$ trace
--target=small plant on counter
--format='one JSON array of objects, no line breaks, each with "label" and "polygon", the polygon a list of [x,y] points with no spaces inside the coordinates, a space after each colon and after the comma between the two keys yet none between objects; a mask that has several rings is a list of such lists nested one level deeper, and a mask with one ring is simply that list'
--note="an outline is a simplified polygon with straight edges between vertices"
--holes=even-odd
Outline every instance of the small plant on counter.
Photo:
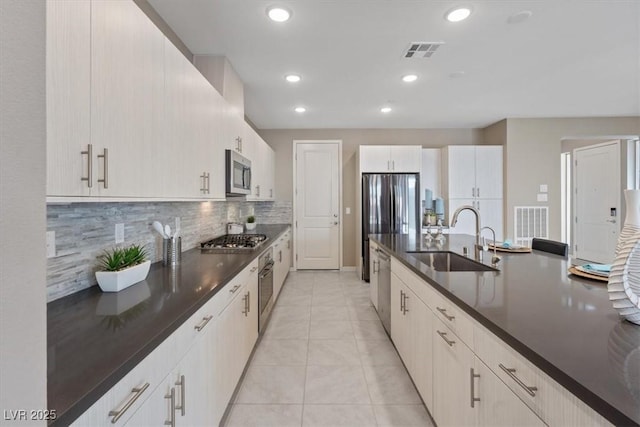
[{"label": "small plant on counter", "polygon": [[110,250],[106,250],[104,254],[99,258],[100,262],[100,269],[103,271],[119,271],[142,263],[146,261],[147,254],[145,246],[135,245],[135,244],[125,248],[114,248]]},{"label": "small plant on counter", "polygon": [[248,216],[247,219],[246,223],[255,223],[255,216],[251,215],[252,216]]}]

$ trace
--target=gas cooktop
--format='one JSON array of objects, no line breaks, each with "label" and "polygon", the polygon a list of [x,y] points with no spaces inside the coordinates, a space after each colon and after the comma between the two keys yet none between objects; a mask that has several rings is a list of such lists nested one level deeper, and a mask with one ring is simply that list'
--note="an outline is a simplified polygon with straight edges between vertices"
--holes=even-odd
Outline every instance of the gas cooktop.
[{"label": "gas cooktop", "polygon": [[267,236],[263,234],[227,234],[201,243],[201,250],[206,251],[219,251],[223,252],[238,251],[250,251],[255,249],[263,244],[267,240]]}]

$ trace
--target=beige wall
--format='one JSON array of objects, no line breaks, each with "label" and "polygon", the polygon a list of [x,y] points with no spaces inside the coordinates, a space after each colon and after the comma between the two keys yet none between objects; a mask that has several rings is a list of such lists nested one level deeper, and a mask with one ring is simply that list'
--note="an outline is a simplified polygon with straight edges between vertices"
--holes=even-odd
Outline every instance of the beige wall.
[{"label": "beige wall", "polygon": [[0,255],[0,410],[4,415],[0,420],[0,424],[23,425],[47,425],[44,421],[11,421],[9,410],[47,410],[46,283],[45,235],[46,227],[45,192],[46,181],[45,50],[45,1],[0,0],[0,133],[0,235],[2,243]]},{"label": "beige wall", "polygon": [[293,201],[293,187],[292,144],[293,140],[342,140],[343,144],[343,208],[350,207],[352,214],[348,215],[343,214],[343,266],[356,266],[356,219],[354,213],[356,209],[356,154],[360,145],[421,145],[425,148],[435,148],[453,144],[457,145],[478,144],[482,142],[482,132],[478,129],[312,129],[288,130],[260,130],[258,134],[275,150],[276,158],[276,168],[275,185],[277,189],[277,199],[284,201]]},{"label": "beige wall", "polygon": [[500,121],[488,126],[482,130],[482,140],[481,144],[486,145],[506,145],[507,137],[507,121],[508,120],[504,119]]},{"label": "beige wall", "polygon": [[[561,240],[561,224],[560,220],[561,210],[560,166],[561,142],[562,138],[583,139],[594,136],[638,135],[640,131],[640,117],[619,117],[617,118],[576,118],[554,119],[508,119],[505,161],[505,208],[506,236],[513,239],[513,207],[521,205],[527,206],[548,205],[550,218],[549,225],[550,239]],[[537,202],[536,198],[540,184],[548,184],[549,202]]]}]

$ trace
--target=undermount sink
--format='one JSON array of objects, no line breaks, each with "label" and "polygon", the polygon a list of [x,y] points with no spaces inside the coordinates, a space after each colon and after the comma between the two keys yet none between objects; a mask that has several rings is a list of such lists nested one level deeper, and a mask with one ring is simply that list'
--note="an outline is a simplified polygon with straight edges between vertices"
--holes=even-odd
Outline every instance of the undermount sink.
[{"label": "undermount sink", "polygon": [[488,266],[452,252],[407,252],[408,255],[416,259],[438,271],[450,272],[463,271],[497,271],[497,270]]}]

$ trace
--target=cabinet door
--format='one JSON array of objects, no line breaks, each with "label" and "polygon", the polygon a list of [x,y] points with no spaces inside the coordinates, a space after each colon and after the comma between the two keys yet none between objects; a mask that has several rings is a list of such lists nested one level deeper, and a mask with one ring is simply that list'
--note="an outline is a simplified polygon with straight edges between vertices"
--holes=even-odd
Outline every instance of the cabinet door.
[{"label": "cabinet door", "polygon": [[245,292],[246,299],[245,303],[247,307],[246,314],[244,314],[244,344],[243,348],[244,352],[243,362],[241,365],[240,373],[243,371],[246,364],[258,338],[258,309],[258,274],[257,270],[255,272],[250,274],[247,279],[247,284]]},{"label": "cabinet door", "polygon": [[89,176],[89,164],[94,160],[88,156],[88,147],[91,142],[91,116],[91,55],[91,3],[72,0],[48,0],[46,6],[46,98],[47,120],[47,196],[90,196],[90,188],[95,184],[95,176]]},{"label": "cabinet door", "polygon": [[[497,241],[503,241],[503,199],[476,199],[475,204],[481,215],[481,225],[491,227],[495,232]],[[483,236],[487,238],[488,243],[492,238],[490,231],[484,231]]]},{"label": "cabinet door", "polygon": [[387,172],[391,170],[390,153],[389,146],[360,146],[360,168],[361,172]]},{"label": "cabinet door", "polygon": [[499,199],[503,199],[503,152],[501,146],[479,146],[475,148],[476,158],[475,162],[476,190],[476,198]]},{"label": "cabinet door", "polygon": [[163,144],[161,125],[163,119],[164,63],[164,36],[133,1],[91,1],[91,139],[94,146],[94,161],[98,162],[93,172],[97,173],[99,196],[139,196],[154,193],[162,174],[167,172],[150,160],[159,145]]},{"label": "cabinet door", "polygon": [[453,426],[472,425],[476,424],[475,414],[469,403],[470,399],[470,370],[473,366],[473,352],[437,318],[434,322],[433,337],[433,364],[433,416],[438,426]]},{"label": "cabinet door", "polygon": [[451,146],[447,148],[447,175],[448,195],[445,195],[450,199],[466,199],[475,197],[475,147],[471,146]]},{"label": "cabinet door", "polygon": [[432,336],[433,324],[435,320],[434,316],[427,306],[423,303],[411,291],[415,303],[411,304],[410,310],[411,320],[411,340],[413,343],[413,360],[411,376],[427,408],[433,408],[433,343]]},{"label": "cabinet door", "polygon": [[474,370],[473,374],[478,375],[472,379],[473,383],[473,397],[480,399],[473,404],[477,410],[478,421],[478,425],[483,426],[503,426],[507,427],[514,426],[545,426],[542,420],[515,395],[486,365],[476,358]]},{"label": "cabinet door", "polygon": [[409,318],[404,310],[405,298],[408,290],[405,284],[392,272],[391,277],[391,338],[399,354],[408,370],[411,370],[413,360],[412,353],[410,349],[411,343],[409,336],[410,330]]},{"label": "cabinet door", "polygon": [[370,299],[377,311],[378,307],[378,278],[379,260],[377,250],[377,246],[370,241],[370,249],[369,276],[370,280],[369,284],[370,288]]},{"label": "cabinet door", "polygon": [[265,185],[264,189],[265,195],[265,199],[270,200],[275,200],[275,152],[269,145],[265,143],[266,154],[265,157]]},{"label": "cabinet door", "polygon": [[421,173],[422,148],[421,146],[390,146],[391,172]]}]

